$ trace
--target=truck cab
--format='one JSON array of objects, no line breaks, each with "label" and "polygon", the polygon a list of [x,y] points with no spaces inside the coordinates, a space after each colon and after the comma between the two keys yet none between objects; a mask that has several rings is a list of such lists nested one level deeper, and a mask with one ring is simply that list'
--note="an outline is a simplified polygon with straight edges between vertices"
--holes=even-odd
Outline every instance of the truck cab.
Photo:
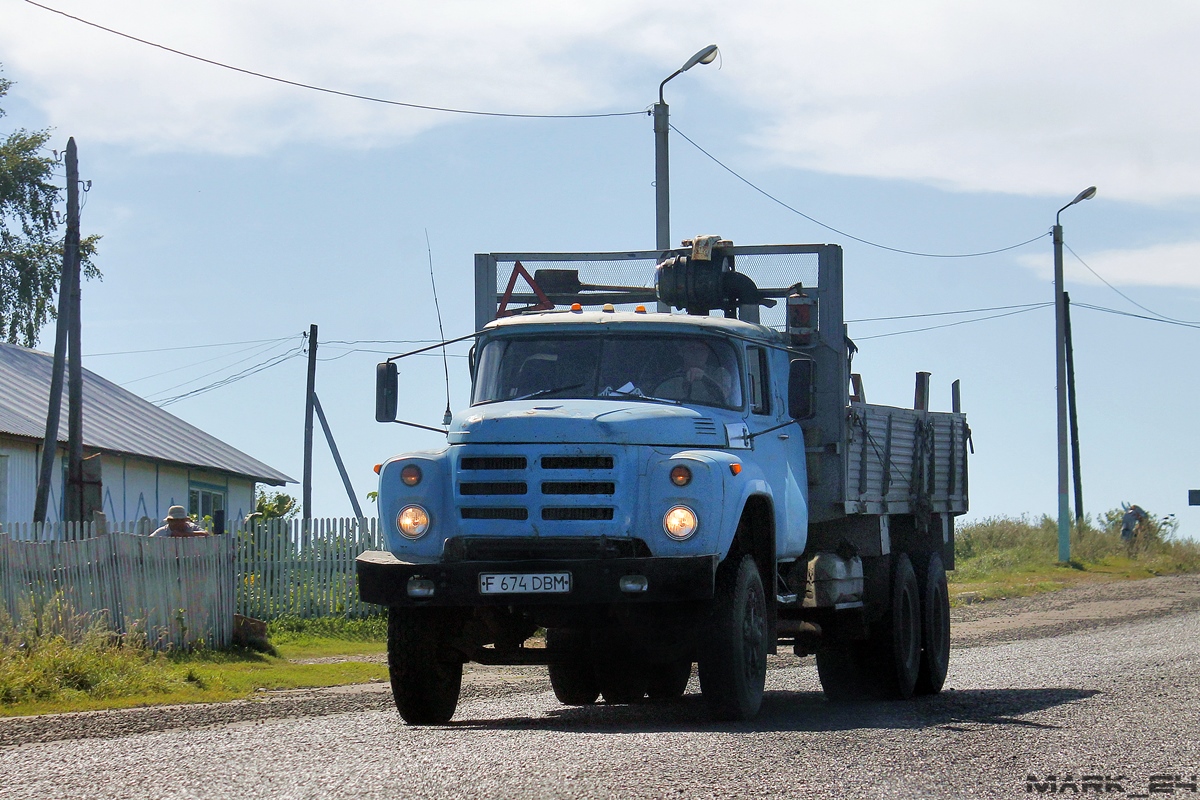
[{"label": "truck cab", "polygon": [[[396,705],[408,723],[441,723],[454,715],[464,662],[547,665],[556,696],[568,704],[644,702],[680,697],[697,663],[702,692],[717,719],[750,719],[761,704],[767,656],[781,644],[816,655],[825,691],[834,699],[874,694],[900,697],[940,689],[948,656],[948,607],[944,567],[956,504],[936,483],[892,503],[877,461],[891,475],[896,458],[877,456],[864,445],[886,414],[883,446],[933,436],[931,453],[895,453],[909,471],[937,469],[937,431],[932,412],[855,405],[847,394],[849,361],[838,301],[835,338],[822,336],[820,321],[801,314],[779,329],[760,323],[746,305],[774,306],[770,293],[815,311],[796,284],[765,293],[731,273],[733,248],[720,242],[658,255],[656,299],[675,300],[693,313],[648,312],[645,304],[584,302],[622,297],[571,280],[550,308],[505,316],[482,325],[471,353],[472,401],[450,421],[445,448],[390,457],[380,468],[379,508],[386,549],[359,556],[360,596],[389,608],[389,665]],[[965,454],[944,452],[942,487],[953,490],[955,469],[965,511]],[[397,397],[395,369],[381,369],[380,398]],[[694,291],[716,273],[727,293]],[[963,436],[965,420],[942,420],[947,436]],[[862,478],[857,498],[846,495],[851,468]],[[722,317],[699,307],[714,301],[731,307]],[[546,629],[545,648],[526,644],[538,629]]]}]

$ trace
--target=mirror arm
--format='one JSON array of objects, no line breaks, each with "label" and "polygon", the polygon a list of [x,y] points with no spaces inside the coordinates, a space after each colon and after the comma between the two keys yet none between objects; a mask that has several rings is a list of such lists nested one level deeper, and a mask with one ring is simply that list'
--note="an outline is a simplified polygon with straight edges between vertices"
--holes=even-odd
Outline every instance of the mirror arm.
[{"label": "mirror arm", "polygon": [[787,421],[760,431],[749,433],[747,437],[751,440],[758,436],[778,430],[792,424],[799,424],[799,420],[794,419],[790,419]]}]

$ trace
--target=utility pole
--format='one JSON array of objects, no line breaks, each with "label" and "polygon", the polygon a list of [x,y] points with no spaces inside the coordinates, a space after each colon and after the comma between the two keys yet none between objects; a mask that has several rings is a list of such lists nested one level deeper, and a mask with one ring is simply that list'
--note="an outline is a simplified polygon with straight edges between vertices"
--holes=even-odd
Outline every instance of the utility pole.
[{"label": "utility pole", "polygon": [[1092,186],[1079,193],[1073,200],[1058,210],[1052,231],[1054,262],[1056,341],[1056,372],[1058,479],[1058,517],[1057,521],[1059,563],[1065,563],[1070,561],[1070,518],[1069,497],[1068,428],[1066,348],[1066,303],[1064,294],[1063,243],[1063,230],[1060,221],[1061,212],[1084,200],[1090,199],[1096,195],[1096,187]]},{"label": "utility pole", "polygon": [[1064,292],[1065,319],[1065,339],[1069,414],[1076,525],[1081,529],[1084,519],[1079,442],[1076,399],[1076,391],[1070,315],[1070,304],[1069,293]]},{"label": "utility pole", "polygon": [[[68,461],[65,521],[84,522],[84,490],[82,433],[83,415],[81,326],[81,256],[78,249],[79,235],[79,222],[77,210],[74,235],[76,244],[75,255],[71,269],[71,287],[70,298],[71,310],[68,343],[67,377],[69,406],[68,419]],[[78,198],[78,170],[76,162],[74,177],[68,170],[68,179]]]},{"label": "utility pole", "polygon": [[308,362],[305,407],[302,502],[303,508],[302,517],[306,522],[312,518],[312,460],[313,426],[317,345],[318,326],[311,323],[308,338]]},{"label": "utility pole", "polygon": [[49,493],[57,449],[64,373],[68,336],[74,304],[71,299],[74,274],[77,270],[79,251],[79,208],[77,149],[73,137],[68,140],[66,151],[67,188],[67,230],[64,243],[63,261],[58,298],[55,345],[45,434],[42,447],[40,468],[35,497],[34,522],[46,522]]}]

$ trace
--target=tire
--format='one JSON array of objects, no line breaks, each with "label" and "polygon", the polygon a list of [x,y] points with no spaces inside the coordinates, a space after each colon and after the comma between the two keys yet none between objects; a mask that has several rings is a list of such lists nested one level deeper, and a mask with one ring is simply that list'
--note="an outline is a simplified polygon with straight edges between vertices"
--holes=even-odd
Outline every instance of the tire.
[{"label": "tire", "polygon": [[935,554],[930,557],[921,582],[922,587],[921,604],[922,626],[920,665],[914,692],[919,695],[930,695],[939,693],[943,687],[948,670],[950,651],[950,618],[947,579],[941,555]]},{"label": "tire", "polygon": [[589,659],[587,632],[566,628],[549,628],[546,632],[546,647],[548,652],[570,654],[571,658],[567,663],[551,664],[548,669],[552,688],[557,699],[565,705],[589,705],[595,703],[600,693],[599,683],[594,669]]},{"label": "tire", "polygon": [[870,666],[867,643],[856,643],[848,645],[823,646],[817,650],[815,657],[819,678],[825,698],[833,702],[851,702],[865,700],[875,696],[873,675]]},{"label": "tire", "polygon": [[766,598],[754,557],[746,555],[735,565],[724,564],[718,571],[713,616],[709,626],[710,631],[699,661],[699,675],[702,693],[714,718],[721,720],[749,720],[757,714],[763,700],[768,644],[767,637]]},{"label": "tire", "polygon": [[440,631],[446,630],[446,620],[432,609],[412,609],[390,608],[388,620],[388,668],[393,697],[400,715],[409,725],[433,725],[446,723],[453,717],[461,689],[462,661],[443,652],[443,639]]},{"label": "tire", "polygon": [[611,705],[620,704],[632,704],[642,701],[646,695],[648,683],[647,671],[644,665],[620,661],[608,661],[599,664],[594,668],[600,691],[606,703]]},{"label": "tire", "polygon": [[908,556],[900,552],[893,557],[890,605],[883,624],[873,640],[877,667],[877,685],[880,696],[886,699],[910,699],[915,690],[921,659],[921,596],[915,574]]},{"label": "tire", "polygon": [[650,699],[667,701],[679,699],[685,694],[688,682],[691,676],[692,664],[691,660],[677,660],[679,661],[649,665],[648,673],[647,693]]}]

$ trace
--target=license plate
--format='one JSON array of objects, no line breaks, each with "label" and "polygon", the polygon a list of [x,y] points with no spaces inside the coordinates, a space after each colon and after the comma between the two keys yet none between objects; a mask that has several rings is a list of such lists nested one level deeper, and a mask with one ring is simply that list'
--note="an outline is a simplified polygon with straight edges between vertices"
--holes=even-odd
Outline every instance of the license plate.
[{"label": "license plate", "polygon": [[479,594],[567,593],[571,591],[571,572],[560,573],[536,573],[520,574],[498,573],[480,573],[479,578]]}]

